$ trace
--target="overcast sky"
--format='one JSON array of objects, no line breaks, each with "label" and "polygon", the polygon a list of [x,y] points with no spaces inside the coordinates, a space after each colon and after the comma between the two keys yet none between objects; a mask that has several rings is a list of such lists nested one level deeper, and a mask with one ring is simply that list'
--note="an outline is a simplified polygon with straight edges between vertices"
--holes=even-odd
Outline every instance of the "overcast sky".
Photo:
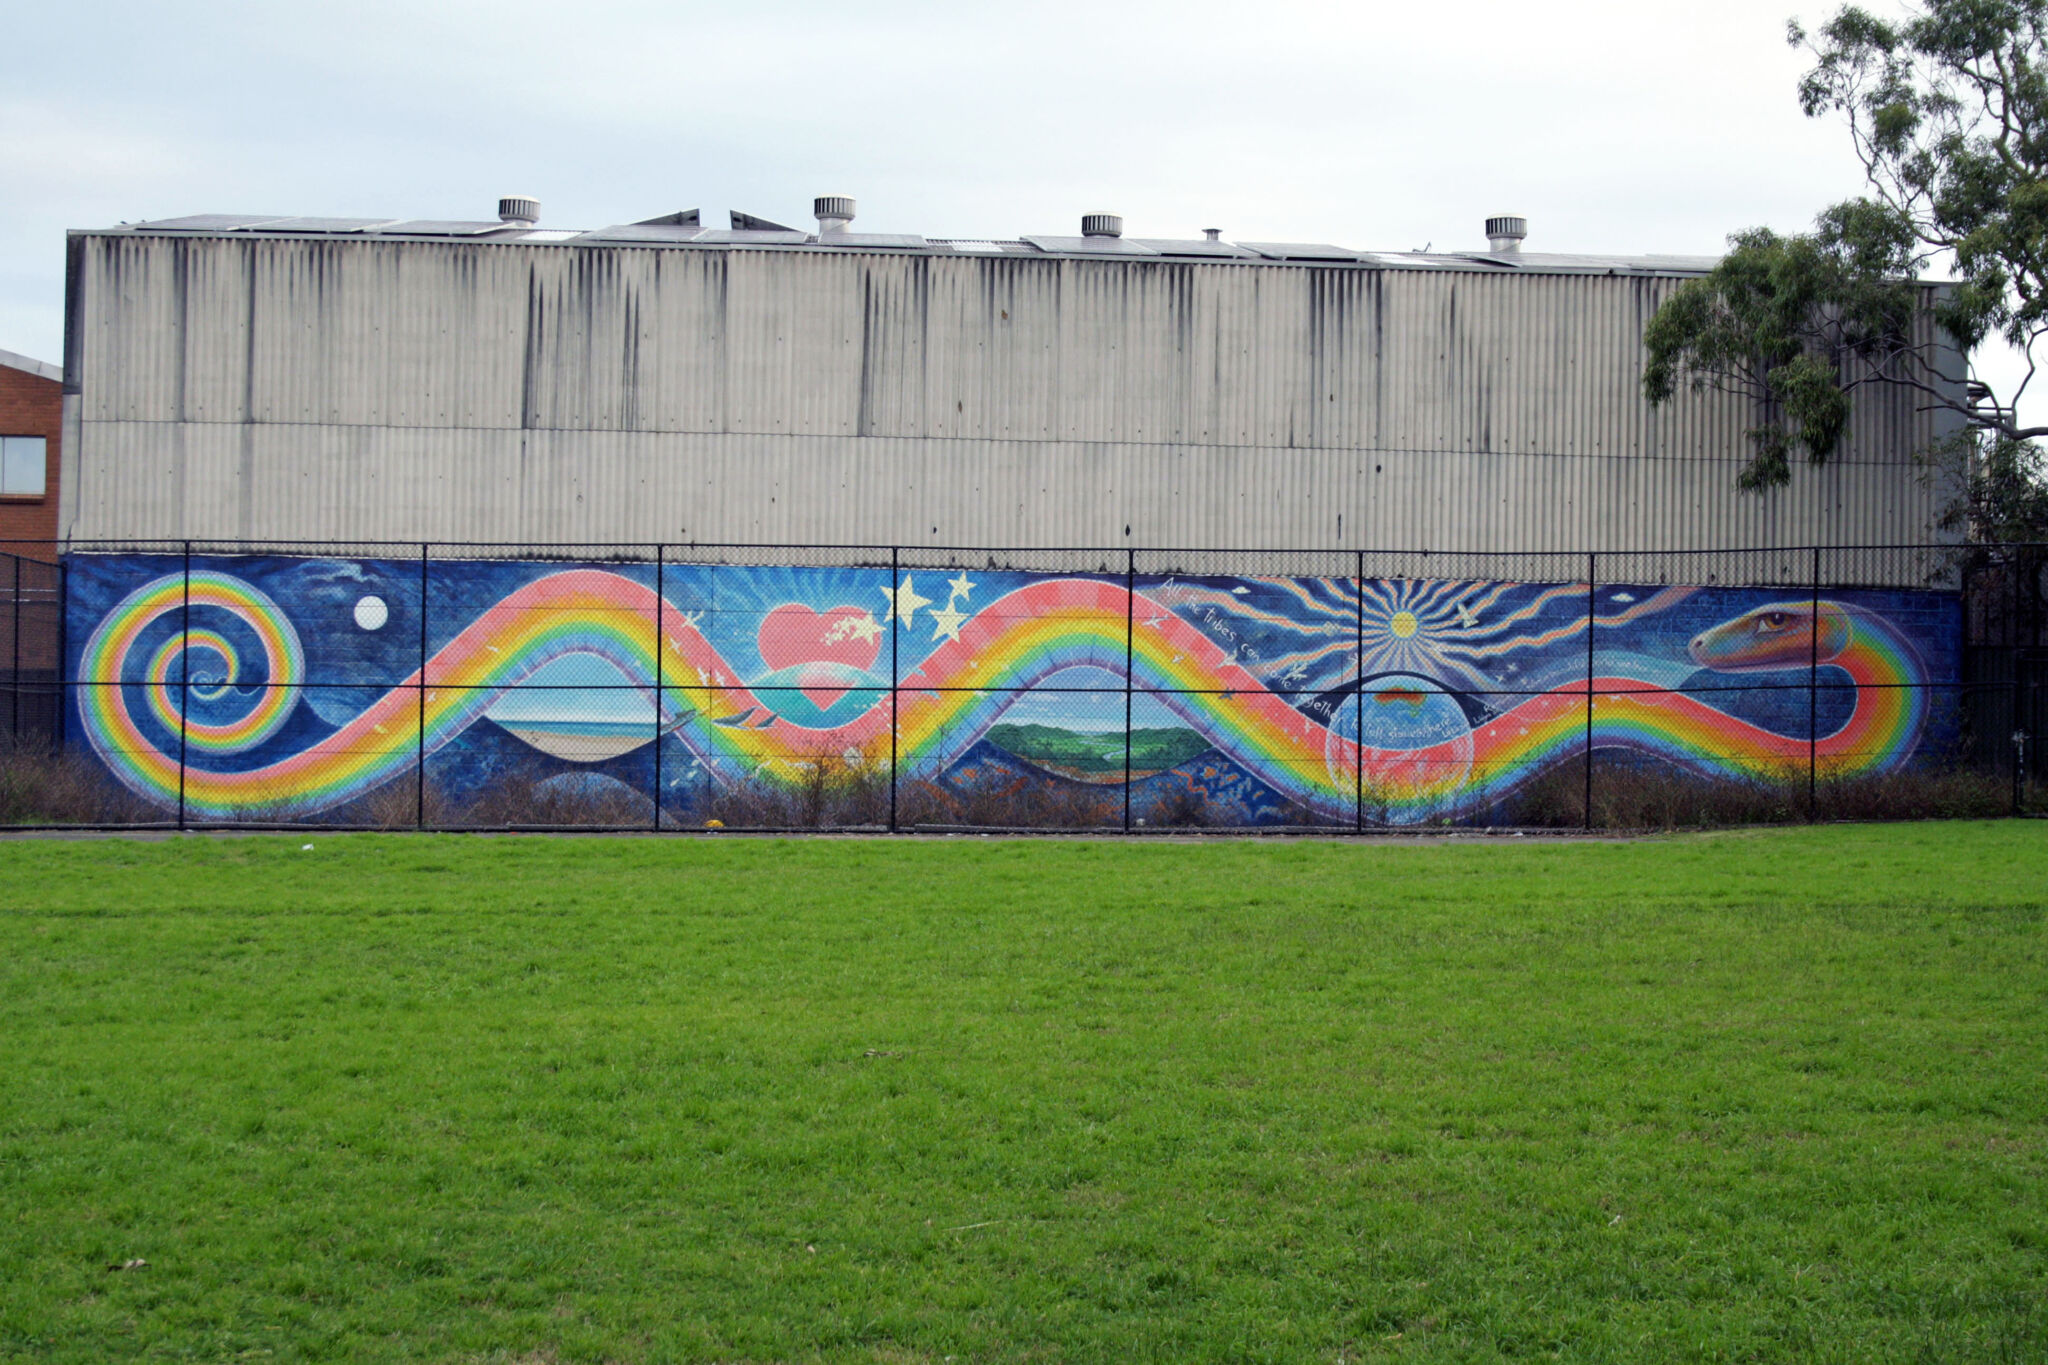
[{"label": "overcast sky", "polygon": [[860,229],[966,237],[1075,232],[1082,212],[1121,212],[1132,236],[1189,236],[1214,225],[1232,239],[1324,241],[1373,249],[1481,247],[1488,214],[1527,215],[1530,250],[1710,253],[1747,225],[1796,230],[1862,182],[1839,125],[1802,118],[1793,91],[1804,62],[1785,42],[1785,20],[1828,13],[1773,0],[1385,4],[1032,0],[1000,5],[788,0],[587,0],[577,5],[506,0],[359,0],[343,5],[70,2],[11,6],[0,51],[0,348],[61,360],[64,229],[204,212],[490,218],[501,193],[538,196],[547,226],[596,227],[695,206],[720,227],[731,207],[806,228],[814,194],[856,196]]}]

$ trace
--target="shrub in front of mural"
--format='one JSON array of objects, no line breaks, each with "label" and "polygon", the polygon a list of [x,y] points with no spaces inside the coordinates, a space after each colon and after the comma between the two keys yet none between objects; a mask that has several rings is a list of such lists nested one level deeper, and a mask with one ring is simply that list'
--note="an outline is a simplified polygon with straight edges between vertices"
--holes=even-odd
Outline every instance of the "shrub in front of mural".
[{"label": "shrub in front of mural", "polygon": [[887,827],[889,816],[889,784],[887,771],[840,753],[822,749],[784,763],[774,775],[764,772],[729,782],[704,781],[681,814],[665,809],[664,818],[682,826],[707,824],[712,821],[725,828],[848,828]]},{"label": "shrub in front of mural", "polygon": [[[1676,829],[1789,824],[1822,821],[1997,817],[2011,811],[2010,779],[1953,765],[1935,763],[1858,776],[1822,779],[1810,785],[1804,765],[1752,778],[1710,778],[1640,764],[1595,762],[1591,826],[1602,829]],[[1490,824],[1536,828],[1580,828],[1587,825],[1583,768],[1567,764],[1523,787],[1494,813]]]},{"label": "shrub in front of mural", "polygon": [[904,783],[899,793],[899,822],[906,827],[1067,830],[1073,831],[1119,827],[1122,816],[1121,790],[1053,780],[1035,780],[1027,775],[983,770],[942,779],[914,778]]},{"label": "shrub in front of mural", "polygon": [[108,825],[158,823],[168,818],[162,807],[141,798],[115,780],[90,756],[76,752],[61,752],[38,740],[20,740],[0,733],[0,824],[21,825],[50,824]]}]

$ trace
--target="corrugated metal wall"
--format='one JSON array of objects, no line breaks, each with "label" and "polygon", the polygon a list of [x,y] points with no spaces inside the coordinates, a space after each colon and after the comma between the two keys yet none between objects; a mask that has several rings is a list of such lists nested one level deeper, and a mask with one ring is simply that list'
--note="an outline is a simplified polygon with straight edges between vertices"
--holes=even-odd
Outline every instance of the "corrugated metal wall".
[{"label": "corrugated metal wall", "polygon": [[1735,492],[1751,412],[1737,399],[1689,394],[1654,412],[1640,399],[1641,328],[1676,281],[1668,277],[874,253],[245,239],[107,233],[85,236],[76,281],[79,440],[65,490],[71,537],[622,540],[1479,549],[1637,549],[1925,539],[1937,499],[1910,460],[1934,430],[1909,397],[1861,401],[1852,437],[1835,464],[1766,497]]}]

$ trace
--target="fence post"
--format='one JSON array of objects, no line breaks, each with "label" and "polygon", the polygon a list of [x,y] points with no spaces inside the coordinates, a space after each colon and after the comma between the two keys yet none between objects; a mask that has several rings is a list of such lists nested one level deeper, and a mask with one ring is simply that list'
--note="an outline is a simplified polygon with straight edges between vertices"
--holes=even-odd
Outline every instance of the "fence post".
[{"label": "fence post", "polygon": [[21,575],[22,556],[13,555],[12,649],[12,661],[10,675],[11,714],[10,735],[17,743],[20,738],[20,701],[21,679],[20,648],[22,606]]},{"label": "fence post", "polygon": [[[2026,778],[2026,731],[2018,726],[2017,722],[2011,737],[2013,744],[2013,776],[2010,814],[2016,817],[2022,814],[2024,809],[2024,789]],[[2018,704],[2018,685],[2014,681],[2015,709]]]},{"label": "fence post", "polygon": [[65,749],[68,739],[68,708],[65,704],[75,693],[75,686],[66,688],[66,675],[68,668],[68,550],[60,550],[57,569],[58,585],[56,600],[57,622],[57,654],[55,671],[58,684],[56,701],[57,711],[54,730],[55,744],[60,753]]},{"label": "fence post", "polygon": [[1353,699],[1355,739],[1355,787],[1354,796],[1355,832],[1362,833],[1364,829],[1363,808],[1363,778],[1364,756],[1363,731],[1363,602],[1364,554],[1361,548],[1356,554],[1354,646],[1354,676]]},{"label": "fence post", "polygon": [[2020,680],[2022,665],[2032,633],[2027,607],[2033,594],[2022,589],[2022,582],[2034,571],[2024,550],[2012,554],[2008,582],[2007,638],[2008,708],[2011,730],[2008,740],[2012,754],[2012,773],[2009,814],[2016,817],[2022,812],[2024,776],[2023,757],[2018,741],[2022,728],[2022,695]]},{"label": "fence post", "polygon": [[1821,575],[1821,546],[1815,545],[1811,550],[1811,570],[1809,688],[1809,781],[1807,817],[1809,823],[1817,822],[1817,727],[1818,645],[1820,622],[1818,611]]},{"label": "fence post", "polygon": [[179,769],[177,825],[182,832],[186,827],[186,778],[189,693],[190,627],[190,575],[191,541],[183,541],[182,584],[182,601],[180,623]]},{"label": "fence post", "polygon": [[1135,548],[1127,546],[1126,597],[1126,655],[1124,676],[1125,724],[1123,791],[1123,830],[1128,834],[1132,827],[1132,753],[1133,682],[1135,599]]},{"label": "fence post", "polygon": [[1586,636],[1586,702],[1584,722],[1583,769],[1583,804],[1584,828],[1590,831],[1594,826],[1593,785],[1593,728],[1594,694],[1596,660],[1595,656],[1597,553],[1589,551],[1587,559]]},{"label": "fence post", "polygon": [[657,562],[656,598],[653,617],[655,674],[654,713],[653,793],[652,828],[658,832],[661,828],[661,803],[663,787],[663,756],[664,682],[663,659],[665,635],[663,620],[666,607],[665,590],[665,544],[655,546]]},{"label": "fence post", "polygon": [[2025,747],[2027,713],[2024,707],[2031,689],[2022,687],[2022,677],[2026,670],[2031,649],[2039,642],[2040,566],[2029,546],[2015,554],[2013,572],[2009,575],[2014,601],[2008,617],[2012,624],[2012,645],[2009,664],[2010,713],[2012,724],[2013,772],[2010,814],[2018,816],[2024,812],[2027,777]]},{"label": "fence post", "polygon": [[424,806],[424,745],[426,726],[426,666],[428,654],[428,602],[429,544],[422,542],[420,551],[418,661],[417,673],[416,798],[416,829],[425,829]]},{"label": "fence post", "polygon": [[899,831],[898,814],[898,748],[900,692],[899,644],[901,624],[894,606],[901,590],[900,571],[900,547],[891,546],[890,626],[891,630],[890,653],[891,676],[890,705],[889,831],[894,833]]}]

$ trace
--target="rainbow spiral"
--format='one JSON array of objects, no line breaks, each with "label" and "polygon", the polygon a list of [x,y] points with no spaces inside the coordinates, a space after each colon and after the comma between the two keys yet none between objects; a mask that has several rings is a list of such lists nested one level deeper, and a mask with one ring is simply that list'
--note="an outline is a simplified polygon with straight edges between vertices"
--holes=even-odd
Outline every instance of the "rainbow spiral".
[{"label": "rainbow spiral", "polygon": [[[93,632],[81,653],[80,676],[94,683],[80,689],[80,709],[87,735],[104,762],[133,790],[158,800],[178,792],[179,755],[162,752],[143,732],[128,709],[127,684],[138,685],[150,714],[167,732],[182,733],[187,762],[192,754],[219,756],[243,752],[268,740],[288,719],[304,669],[304,655],[296,630],[273,601],[243,581],[211,570],[162,576],[130,594]],[[234,642],[220,630],[184,628],[148,652],[137,677],[126,669],[147,630],[168,615],[188,622],[192,610],[207,608],[222,610],[249,630],[261,650],[264,678],[273,685],[256,688],[253,703],[238,716],[221,722],[194,718],[180,702],[181,693],[209,702],[224,698],[249,668]]]}]

